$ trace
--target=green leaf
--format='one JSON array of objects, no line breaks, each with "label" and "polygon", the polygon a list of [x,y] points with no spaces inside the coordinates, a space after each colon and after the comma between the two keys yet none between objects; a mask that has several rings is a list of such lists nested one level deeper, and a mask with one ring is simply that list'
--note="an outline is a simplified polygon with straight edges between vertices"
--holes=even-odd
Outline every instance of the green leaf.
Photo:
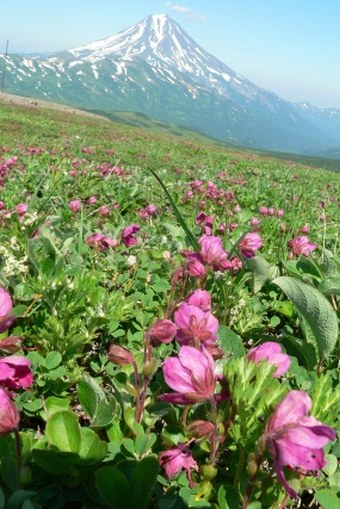
[{"label": "green leaf", "polygon": [[132,489],[131,498],[133,502],[132,508],[144,509],[146,507],[159,471],[159,464],[157,458],[154,456],[150,456],[137,463],[132,473],[131,482]]},{"label": "green leaf", "polygon": [[251,271],[252,276],[251,277],[251,289],[254,294],[258,292],[263,286],[269,278],[270,274],[270,265],[265,259],[260,256],[256,256],[247,260],[246,265],[247,269]]},{"label": "green leaf", "polygon": [[138,434],[135,440],[135,451],[139,458],[142,458],[152,447],[156,441],[157,437],[154,433],[149,433],[151,434]]},{"label": "green leaf", "polygon": [[336,492],[330,489],[324,489],[317,491],[315,494],[315,498],[320,504],[323,509],[338,509],[340,505],[340,498]]},{"label": "green leaf", "polygon": [[338,464],[337,457],[331,454],[326,454],[325,457],[325,459],[327,462],[326,466],[323,469],[324,472],[329,476],[333,475],[337,470]]},{"label": "green leaf", "polygon": [[58,411],[63,410],[68,410],[69,406],[69,400],[68,398],[64,398],[53,396],[51,396],[45,399],[45,406],[47,411],[50,415]]},{"label": "green leaf", "polygon": [[81,432],[77,417],[73,412],[64,410],[56,412],[49,417],[46,427],[46,435],[49,443],[57,447],[60,451],[78,453],[80,449],[81,441]]},{"label": "green leaf", "polygon": [[79,401],[84,410],[89,417],[93,418],[95,414],[97,407],[97,394],[95,389],[93,383],[89,382],[88,378],[78,382],[77,387],[77,392]]},{"label": "green leaf", "polygon": [[163,182],[157,174],[150,168],[148,168],[149,170],[160,184],[168,199],[176,217],[179,223],[183,229],[191,246],[195,251],[199,251],[200,247],[195,237],[192,233],[185,221],[182,215],[176,205],[171,195]]},{"label": "green leaf", "polygon": [[221,486],[218,491],[218,499],[219,509],[238,509],[240,504],[240,498],[238,490],[232,486],[229,485],[225,486]]},{"label": "green leaf", "polygon": [[63,475],[74,476],[76,472],[75,465],[79,462],[79,458],[77,454],[71,453],[62,453],[46,449],[34,449],[32,452],[32,456],[36,464],[45,471],[50,473],[54,475]]},{"label": "green leaf", "polygon": [[37,492],[35,491],[30,491],[21,489],[16,491],[10,496],[10,497],[8,501],[8,507],[17,507],[23,503],[26,500],[34,496]]},{"label": "green leaf", "polygon": [[219,345],[223,351],[225,355],[230,357],[235,358],[241,357],[245,355],[245,349],[241,337],[239,336],[233,331],[229,328],[223,325],[221,325],[218,330],[218,338],[217,340]]},{"label": "green leaf", "polygon": [[0,488],[0,509],[4,509],[5,507],[5,498],[4,493],[1,487]]},{"label": "green leaf", "polygon": [[95,472],[95,481],[97,489],[101,496],[111,509],[129,509],[131,508],[136,509],[131,504],[131,493],[133,493],[134,487],[129,485],[128,480],[124,474],[116,468],[110,467],[104,467]]},{"label": "green leaf", "polygon": [[318,346],[320,358],[327,358],[332,352],[336,345],[338,337],[338,322],[336,313],[327,299],[315,288],[291,277],[286,276],[277,278],[273,281],[295,305],[299,313],[302,315],[311,331]]},{"label": "green leaf", "polygon": [[337,274],[329,276],[321,281],[318,287],[318,290],[325,295],[340,295],[340,274]]},{"label": "green leaf", "polygon": [[101,440],[95,432],[89,428],[81,428],[81,445],[79,455],[82,460],[88,464],[93,464],[98,462],[102,460],[106,456],[107,450],[107,443]]},{"label": "green leaf", "polygon": [[60,353],[56,351],[52,351],[50,352],[49,352],[45,359],[45,365],[48,370],[50,370],[54,369],[58,366],[59,366],[62,361],[62,357]]},{"label": "green leaf", "polygon": [[110,424],[114,417],[114,413],[116,404],[114,399],[112,397],[109,401],[103,400],[99,400],[95,416],[91,424],[94,427],[104,427]]}]

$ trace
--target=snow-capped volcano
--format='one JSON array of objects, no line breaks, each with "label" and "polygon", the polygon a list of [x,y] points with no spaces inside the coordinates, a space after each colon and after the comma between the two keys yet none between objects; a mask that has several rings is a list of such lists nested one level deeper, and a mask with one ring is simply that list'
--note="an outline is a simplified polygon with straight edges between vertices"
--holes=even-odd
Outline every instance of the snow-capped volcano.
[{"label": "snow-capped volcano", "polygon": [[168,73],[168,80],[174,79],[173,72],[190,73],[197,83],[201,82],[206,86],[217,89],[216,84],[220,80],[227,82],[231,80],[240,83],[243,79],[224,64],[201,48],[195,41],[182,30],[180,26],[165,14],[149,16],[136,25],[110,37],[79,47],[69,50],[73,56],[88,62],[96,63],[106,58],[118,61],[124,68],[126,63],[139,59],[146,61],[149,65],[156,69],[161,69],[160,73]]},{"label": "snow-capped volcano", "polygon": [[[340,145],[340,117],[319,109],[306,111],[257,86],[241,76],[203,49],[174,21],[165,14],[150,15],[134,26],[107,38],[51,55],[41,55],[33,58],[17,55],[8,55],[6,65],[6,91],[66,103],[85,108],[112,112],[116,110],[142,112],[158,119],[178,124],[218,139],[246,146],[285,151],[304,151]],[[326,114],[328,121],[321,121]]]}]

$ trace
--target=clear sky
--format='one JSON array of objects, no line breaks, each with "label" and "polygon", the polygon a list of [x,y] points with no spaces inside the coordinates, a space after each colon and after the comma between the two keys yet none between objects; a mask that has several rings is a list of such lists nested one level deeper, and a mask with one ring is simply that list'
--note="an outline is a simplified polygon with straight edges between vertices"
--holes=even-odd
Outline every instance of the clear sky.
[{"label": "clear sky", "polygon": [[306,101],[318,106],[340,107],[340,0],[126,0],[0,0],[0,52],[4,52],[7,38],[10,45],[10,53],[48,52],[70,48],[109,36],[137,23],[149,14],[166,13],[181,25],[201,46],[237,72],[260,86],[271,90],[283,98],[294,102]]}]

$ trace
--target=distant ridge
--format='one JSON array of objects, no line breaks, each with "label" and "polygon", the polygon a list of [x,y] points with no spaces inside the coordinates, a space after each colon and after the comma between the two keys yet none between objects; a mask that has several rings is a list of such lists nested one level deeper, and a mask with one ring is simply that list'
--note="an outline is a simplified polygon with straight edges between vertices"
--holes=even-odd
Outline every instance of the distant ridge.
[{"label": "distant ridge", "polygon": [[40,55],[32,57],[13,55],[7,56],[6,91],[64,103],[87,109],[103,110],[107,112],[122,111],[140,112],[160,120],[176,124],[222,141],[242,146],[278,151],[304,153],[308,152],[321,153],[331,147],[340,146],[340,109],[319,109],[305,103],[293,104],[283,100],[273,93],[257,86],[234,71],[200,47],[178,24],[165,14],[149,16],[136,25],[107,38],[51,55]]}]

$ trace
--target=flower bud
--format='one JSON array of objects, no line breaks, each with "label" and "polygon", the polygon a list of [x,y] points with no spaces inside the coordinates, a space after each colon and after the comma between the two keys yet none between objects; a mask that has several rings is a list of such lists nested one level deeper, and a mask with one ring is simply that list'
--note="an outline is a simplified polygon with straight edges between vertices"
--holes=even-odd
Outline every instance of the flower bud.
[{"label": "flower bud", "polygon": [[119,365],[130,364],[134,364],[135,360],[133,354],[127,349],[121,346],[115,344],[111,344],[109,349],[108,356],[109,361],[115,364]]},{"label": "flower bud", "polygon": [[158,346],[163,343],[169,343],[173,340],[175,336],[177,331],[177,327],[171,320],[165,319],[159,319],[151,326],[147,333],[152,345],[154,346]]},{"label": "flower bud", "polygon": [[154,357],[148,362],[144,364],[142,372],[143,372],[143,375],[150,377],[152,376],[155,371],[157,363],[157,359]]},{"label": "flower bud", "polygon": [[248,474],[251,476],[255,475],[258,469],[258,464],[256,460],[256,456],[254,452],[250,453],[248,457],[247,468]]},{"label": "flower bud", "polygon": [[0,434],[7,434],[13,431],[18,429],[19,425],[20,419],[19,413],[17,408],[8,394],[4,389],[0,387]]},{"label": "flower bud", "polygon": [[215,431],[215,427],[214,424],[208,421],[201,420],[197,420],[190,423],[188,430],[192,435],[199,437],[204,437],[209,438],[214,431]]},{"label": "flower bud", "polygon": [[21,343],[23,338],[19,336],[10,336],[6,338],[1,340],[0,341],[0,350],[1,350],[7,353],[14,353],[21,349]]},{"label": "flower bud", "polygon": [[216,477],[217,473],[217,468],[211,465],[203,465],[201,468],[201,472],[202,476],[204,479],[209,481],[214,479]]}]

